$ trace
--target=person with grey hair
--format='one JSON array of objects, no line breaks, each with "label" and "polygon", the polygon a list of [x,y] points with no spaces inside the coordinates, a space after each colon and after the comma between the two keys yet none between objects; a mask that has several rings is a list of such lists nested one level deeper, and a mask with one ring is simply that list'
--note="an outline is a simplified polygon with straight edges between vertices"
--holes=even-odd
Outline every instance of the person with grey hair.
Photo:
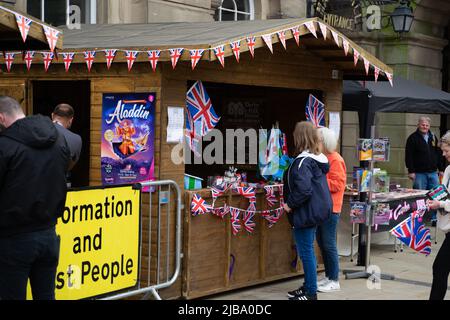
[{"label": "person with grey hair", "polygon": [[[437,228],[445,233],[445,239],[441,246],[433,264],[433,277],[432,286],[429,299],[432,300],[444,300],[448,284],[448,279],[450,272],[450,200],[448,199],[444,201],[431,200],[427,201],[429,208],[434,210],[438,209],[437,218]],[[450,162],[450,131],[448,131],[441,139],[441,143],[440,147],[446,160]],[[447,166],[444,173],[442,184],[446,186],[449,190],[450,178],[450,166]]]},{"label": "person with grey hair", "polygon": [[327,157],[330,167],[329,171],[326,176],[329,189],[331,194],[333,205],[332,216],[326,221],[318,226],[316,234],[317,241],[323,257],[325,268],[325,276],[322,280],[318,281],[318,292],[325,292],[340,291],[339,276],[339,260],[337,246],[337,229],[342,209],[346,180],[346,167],[345,162],[341,155],[336,151],[338,139],[333,130],[323,127],[318,129],[322,152]]},{"label": "person with grey hair", "polygon": [[[429,117],[421,116],[418,121],[417,130],[408,137],[405,150],[405,163],[408,170],[408,176],[413,182],[413,189],[429,190],[439,185],[439,179],[438,172],[442,176],[445,166],[444,158],[442,157],[438,139],[430,130],[431,120]],[[435,211],[431,213],[431,218],[433,225],[435,220]]]},{"label": "person with grey hair", "polygon": [[30,280],[33,300],[53,300],[55,296],[55,281],[59,255],[59,238],[54,230],[57,220],[64,211],[66,195],[66,181],[65,176],[69,165],[70,153],[64,138],[56,129],[50,118],[39,115],[25,116],[19,103],[11,97],[0,96],[0,243],[0,300],[26,300],[27,281]]}]

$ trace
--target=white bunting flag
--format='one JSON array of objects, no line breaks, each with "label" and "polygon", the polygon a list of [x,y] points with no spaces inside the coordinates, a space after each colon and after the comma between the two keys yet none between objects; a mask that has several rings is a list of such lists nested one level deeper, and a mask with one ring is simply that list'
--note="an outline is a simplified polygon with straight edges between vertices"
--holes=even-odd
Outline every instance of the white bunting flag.
[{"label": "white bunting flag", "polygon": [[345,54],[347,57],[349,50],[349,42],[345,39],[343,38],[342,40]]},{"label": "white bunting flag", "polygon": [[378,67],[374,66],[374,76],[375,82],[377,82],[380,71],[380,69]]},{"label": "white bunting flag", "polygon": [[193,49],[195,50],[190,50],[191,60],[192,71],[196,66],[197,64],[200,60],[203,54],[204,50],[205,49]]},{"label": "white bunting flag", "polygon": [[339,38],[339,37],[336,31],[331,30],[332,35],[334,40],[338,47],[340,47]]},{"label": "white bunting flag", "polygon": [[265,34],[267,35],[262,35],[262,37],[267,46],[271,52],[272,53],[273,53],[272,42],[272,35],[270,34]]},{"label": "white bunting flag", "polygon": [[360,54],[356,49],[353,49],[354,57],[354,65],[356,66],[359,60]]},{"label": "white bunting flag", "polygon": [[317,38],[316,29],[315,25],[313,21],[309,21],[304,23],[310,32]]},{"label": "white bunting flag", "polygon": [[231,48],[235,57],[237,61],[238,62],[239,62],[240,56],[240,40],[236,41],[235,41],[231,43],[230,44]]},{"label": "white bunting flag", "polygon": [[26,42],[26,39],[30,29],[31,28],[32,20],[21,15],[17,13],[15,13],[15,14],[17,25],[21,33],[22,38],[24,43]]},{"label": "white bunting flag", "polygon": [[283,31],[277,32],[279,39],[283,46],[286,51],[286,37],[284,29]]},{"label": "white bunting flag", "polygon": [[213,49],[216,56],[222,66],[223,67],[224,67],[225,59],[225,55],[224,48],[225,48],[224,44]]},{"label": "white bunting flag", "polygon": [[176,66],[178,62],[178,61],[182,54],[184,50],[184,48],[176,48],[174,49],[169,49],[172,65],[172,66],[174,70]]},{"label": "white bunting flag", "polygon": [[65,71],[68,72],[75,55],[75,53],[62,53],[63,57],[63,61],[65,66]]},{"label": "white bunting flag", "polygon": [[116,55],[117,50],[115,49],[107,49],[109,50],[104,50],[107,65],[107,69],[109,70],[111,66]]},{"label": "white bunting flag", "polygon": [[51,52],[53,52],[56,46],[57,42],[60,32],[54,29],[47,26],[43,26],[43,27]]},{"label": "white bunting flag", "polygon": [[386,76],[388,79],[392,87],[393,87],[393,74],[386,72],[385,71]]},{"label": "white bunting flag", "polygon": [[366,74],[367,76],[369,72],[370,63],[367,59],[363,57],[364,63]]},{"label": "white bunting flag", "polygon": [[299,27],[297,26],[298,27],[291,28],[291,31],[294,38],[297,44],[298,47],[299,45]]},{"label": "white bunting flag", "polygon": [[147,52],[149,61],[151,65],[153,72],[155,72],[158,61],[159,60],[161,51],[159,50],[152,50]]},{"label": "white bunting flag", "polygon": [[321,32],[323,36],[324,40],[326,40],[327,36],[327,29],[326,25],[320,22],[318,22]]}]

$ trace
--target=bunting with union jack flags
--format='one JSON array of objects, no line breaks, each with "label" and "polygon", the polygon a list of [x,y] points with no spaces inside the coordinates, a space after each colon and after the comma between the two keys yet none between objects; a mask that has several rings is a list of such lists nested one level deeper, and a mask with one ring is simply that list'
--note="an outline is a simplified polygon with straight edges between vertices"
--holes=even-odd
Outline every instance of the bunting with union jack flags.
[{"label": "bunting with union jack flags", "polygon": [[196,194],[194,194],[192,199],[191,206],[191,211],[193,216],[202,215],[203,215],[213,210],[212,206],[206,203],[206,202],[200,195]]},{"label": "bunting with union jack flags", "polygon": [[244,214],[243,218],[244,226],[245,230],[250,233],[253,233],[256,224],[254,221],[255,211],[245,211]]},{"label": "bunting with union jack flags", "polygon": [[107,64],[107,69],[109,70],[111,66],[116,55],[117,50],[115,49],[109,49],[104,51]]},{"label": "bunting with union jack flags", "polygon": [[233,235],[237,235],[237,233],[241,230],[240,219],[239,221],[240,210],[236,208],[230,208],[231,218],[231,223],[232,231]]},{"label": "bunting with union jack flags", "polygon": [[[195,135],[204,136],[216,126],[220,119],[214,110],[212,104],[211,100],[204,87],[201,81],[199,80],[191,87],[187,93],[186,98],[186,105],[188,114],[192,119],[194,124],[193,128]],[[200,124],[200,132],[197,131],[198,124]]]},{"label": "bunting with union jack flags", "polygon": [[159,50],[150,50],[152,51],[147,51],[148,55],[148,58],[152,68],[153,72],[155,72],[158,61],[160,57],[161,51]]},{"label": "bunting with union jack flags", "polygon": [[420,215],[413,213],[406,219],[390,231],[394,236],[414,250],[419,252],[428,256],[431,252],[431,245],[430,230],[425,228],[423,224],[419,222]]},{"label": "bunting with union jack flags", "polygon": [[15,15],[17,24],[19,29],[20,30],[23,41],[25,44],[30,28],[31,28],[32,20],[28,18],[16,13]]},{"label": "bunting with union jack flags", "polygon": [[315,127],[324,127],[325,125],[325,108],[323,103],[310,93],[306,106],[306,120],[312,122]]},{"label": "bunting with union jack flags", "polygon": [[63,61],[65,66],[65,71],[68,72],[71,64],[74,58],[75,53],[62,53],[63,57]]}]

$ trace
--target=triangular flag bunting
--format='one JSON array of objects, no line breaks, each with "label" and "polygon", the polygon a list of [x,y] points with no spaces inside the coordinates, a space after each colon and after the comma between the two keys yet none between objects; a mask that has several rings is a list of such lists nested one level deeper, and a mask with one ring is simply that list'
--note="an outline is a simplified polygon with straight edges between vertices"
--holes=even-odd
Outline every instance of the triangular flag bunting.
[{"label": "triangular flag bunting", "polygon": [[43,26],[44,30],[51,52],[53,52],[56,46],[56,45],[59,35],[60,32],[54,29],[47,26]]},{"label": "triangular flag bunting", "polygon": [[370,63],[367,59],[363,57],[364,63],[366,74],[367,76],[369,72]]},{"label": "triangular flag bunting", "polygon": [[305,22],[306,27],[307,27],[311,34],[312,33],[317,39],[316,29],[315,25],[313,21],[308,21],[310,22]]},{"label": "triangular flag bunting", "polygon": [[127,62],[128,67],[128,71],[130,72],[134,63],[137,58],[139,52],[137,51],[133,51],[125,50],[125,54]]},{"label": "triangular flag bunting", "polygon": [[26,51],[26,53],[24,55],[23,60],[25,61],[28,72],[30,70],[33,59],[35,55],[35,51]]},{"label": "triangular flag bunting", "polygon": [[272,35],[270,34],[266,34],[268,35],[262,35],[262,37],[267,46],[271,52],[272,53],[273,53],[272,42]]},{"label": "triangular flag bunting", "polygon": [[92,64],[93,64],[96,53],[96,51],[85,51],[84,54],[85,61],[89,72],[91,71]]},{"label": "triangular flag bunting", "polygon": [[184,49],[182,48],[176,48],[174,49],[169,49],[170,53],[171,60],[173,69],[175,69],[176,65],[178,61],[181,56]]},{"label": "triangular flag bunting", "polygon": [[345,39],[343,38],[342,40],[345,54],[347,57],[349,50],[349,42]]},{"label": "triangular flag bunting", "polygon": [[14,61],[14,58],[16,53],[4,53],[4,59],[7,69],[8,72],[10,72],[12,65]]},{"label": "triangular flag bunting", "polygon": [[324,40],[326,40],[327,34],[327,29],[326,25],[320,22],[318,22],[319,24],[320,29],[323,36]]},{"label": "triangular flag bunting", "polygon": [[159,50],[152,50],[147,52],[148,54],[148,58],[152,68],[153,72],[155,72],[158,61],[159,60],[161,51]]},{"label": "triangular flag bunting", "polygon": [[197,64],[200,60],[204,51],[204,49],[193,49],[195,50],[190,50],[191,59],[191,63],[192,69],[193,71]]},{"label": "triangular flag bunting", "polygon": [[21,33],[22,38],[24,43],[26,42],[26,39],[30,29],[32,22],[32,20],[19,14],[15,13],[15,14],[17,25]]},{"label": "triangular flag bunting", "polygon": [[47,72],[52,61],[54,57],[54,53],[52,52],[42,52],[43,60],[44,62],[45,72]]},{"label": "triangular flag bunting", "polygon": [[388,79],[392,87],[393,87],[393,74],[386,72],[385,71],[386,76]]},{"label": "triangular flag bunting", "polygon": [[337,32],[336,32],[332,30],[331,31],[332,35],[334,40],[338,47],[340,46],[339,39]]},{"label": "triangular flag bunting", "polygon": [[279,39],[282,44],[285,50],[286,48],[286,37],[284,29],[283,31],[277,32]]},{"label": "triangular flag bunting", "polygon": [[63,61],[65,66],[65,71],[68,72],[71,64],[74,58],[75,54],[76,53],[62,53],[63,57]]},{"label": "triangular flag bunting", "polygon": [[225,59],[224,61],[225,56],[224,47],[226,46],[222,45],[215,48],[214,49],[215,54],[220,63],[221,63],[222,67],[224,67]]},{"label": "triangular flag bunting", "polygon": [[358,62],[360,55],[360,54],[357,50],[353,49],[354,57],[354,65],[356,66]]},{"label": "triangular flag bunting", "polygon": [[300,35],[299,31],[299,27],[293,27],[295,28],[291,28],[291,31],[294,38],[298,46],[299,46],[299,35]]},{"label": "triangular flag bunting", "polygon": [[374,66],[374,76],[375,82],[377,82],[380,70],[378,67]]},{"label": "triangular flag bunting", "polygon": [[107,49],[109,50],[104,50],[107,65],[107,69],[109,70],[111,66],[116,55],[117,50],[115,49]]},{"label": "triangular flag bunting", "polygon": [[231,48],[237,61],[238,62],[239,62],[240,56],[240,40],[236,41],[235,41],[231,43],[230,44]]},{"label": "triangular flag bunting", "polygon": [[252,56],[253,58],[254,56],[254,50],[256,41],[256,37],[254,36],[250,37],[247,37],[247,45]]}]

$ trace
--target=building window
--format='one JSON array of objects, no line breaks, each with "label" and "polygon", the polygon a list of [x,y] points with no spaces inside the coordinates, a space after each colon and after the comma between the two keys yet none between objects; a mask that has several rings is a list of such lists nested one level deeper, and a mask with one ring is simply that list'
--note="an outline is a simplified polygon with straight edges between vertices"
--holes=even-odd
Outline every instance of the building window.
[{"label": "building window", "polygon": [[80,15],[76,20],[83,24],[91,24],[96,23],[96,8],[97,0],[27,0],[27,13],[51,25],[56,26],[66,25],[70,18],[78,12],[68,10],[72,6],[77,6],[79,9]]},{"label": "building window", "polygon": [[220,5],[216,12],[216,16],[218,21],[228,21],[249,20],[254,20],[254,4],[253,0],[222,0]]}]

